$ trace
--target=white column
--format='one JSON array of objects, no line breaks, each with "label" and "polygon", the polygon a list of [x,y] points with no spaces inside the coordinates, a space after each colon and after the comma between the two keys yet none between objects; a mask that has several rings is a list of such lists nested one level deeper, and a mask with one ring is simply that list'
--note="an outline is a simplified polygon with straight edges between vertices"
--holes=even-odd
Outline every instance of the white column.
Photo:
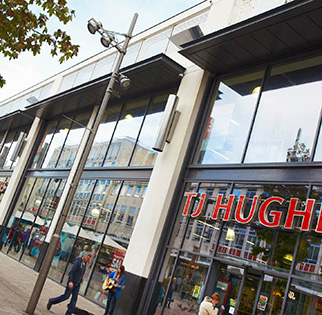
[{"label": "white column", "polygon": [[26,166],[26,164],[29,158],[39,132],[42,125],[43,121],[36,117],[34,120],[27,137],[25,146],[21,155],[17,163],[13,172],[6,190],[3,196],[2,200],[0,204],[0,225],[4,224],[4,220],[7,212],[10,206],[12,200],[17,193],[17,189]]},{"label": "white column", "polygon": [[179,174],[190,139],[192,130],[204,91],[208,76],[204,71],[197,69],[197,67],[191,67],[185,74],[183,78],[177,94],[179,98],[177,109],[181,114],[172,139],[171,143],[165,145],[164,151],[158,154],[148,187],[135,227],[125,258],[124,264],[127,271],[140,276],[147,277],[152,263],[172,197],[177,184]]}]

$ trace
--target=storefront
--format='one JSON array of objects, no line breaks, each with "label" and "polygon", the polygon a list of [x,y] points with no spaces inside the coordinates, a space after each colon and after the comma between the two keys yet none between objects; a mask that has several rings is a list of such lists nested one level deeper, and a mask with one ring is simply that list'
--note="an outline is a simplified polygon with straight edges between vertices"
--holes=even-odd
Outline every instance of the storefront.
[{"label": "storefront", "polygon": [[[221,298],[219,314],[263,315],[274,314],[322,314],[322,201],[322,110],[322,25],[320,19],[322,7],[318,0],[275,1],[273,5],[261,4],[256,15],[249,10],[248,1],[231,0],[205,2],[135,37],[122,70],[133,82],[131,89],[112,98],[97,134],[62,231],[60,240],[49,273],[50,278],[65,285],[69,270],[77,257],[88,250],[92,255],[79,293],[103,307],[106,302],[101,286],[107,274],[123,263],[126,267],[126,290],[120,297],[115,314],[196,314],[204,296],[217,292]],[[38,101],[15,113],[3,116],[0,128],[0,216],[2,227],[2,252],[38,271],[61,213],[61,205],[77,153],[82,147],[82,137],[104,93],[109,77],[101,66],[111,67],[116,56],[108,51],[103,58],[99,56],[45,84],[37,93]],[[170,94],[177,95],[180,117],[169,142],[159,154],[152,148]],[[199,26],[206,35],[175,48],[172,35]],[[15,149],[26,134],[28,140],[20,156]],[[148,55],[163,46],[163,54]],[[240,17],[242,8],[247,14],[248,19]],[[21,97],[20,102],[34,93]],[[47,94],[55,86],[55,93]]]},{"label": "storefront", "polygon": [[[163,236],[167,247],[158,257],[163,262],[153,271],[158,284],[154,286],[149,312],[157,314],[195,314],[204,296],[217,292],[221,298],[219,314],[321,314],[322,296],[321,268],[322,264],[321,171],[321,117],[322,59],[319,47],[322,41],[314,41],[311,33],[304,34],[300,28],[300,21],[315,21],[322,6],[314,1],[301,8],[293,6],[291,11],[274,10],[257,18],[209,35],[185,45],[181,53],[200,66],[215,73],[195,127],[194,140],[187,155],[188,162],[183,177],[185,184],[176,190],[176,195],[172,202],[173,212],[167,217],[169,226]],[[308,54],[308,45],[313,51]]]}]

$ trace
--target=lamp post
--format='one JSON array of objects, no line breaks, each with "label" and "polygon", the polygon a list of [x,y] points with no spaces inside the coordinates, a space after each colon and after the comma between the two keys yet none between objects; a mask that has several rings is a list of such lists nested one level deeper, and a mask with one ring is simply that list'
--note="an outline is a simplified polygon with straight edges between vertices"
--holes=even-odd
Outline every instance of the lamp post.
[{"label": "lamp post", "polygon": [[[118,51],[118,57],[113,71],[100,106],[99,106],[96,118],[92,124],[85,131],[83,139],[84,145],[83,151],[75,161],[68,179],[70,183],[66,188],[68,190],[66,198],[62,202],[64,203],[60,217],[54,233],[49,243],[46,254],[26,310],[26,314],[34,314],[35,309],[47,277],[56,248],[60,239],[60,235],[67,216],[72,203],[88,157],[98,129],[113,91],[115,82],[118,81],[123,88],[128,88],[130,85],[129,79],[119,73],[119,71],[135,26],[138,15],[139,14],[135,13],[127,34],[123,34],[105,30],[101,22],[98,22],[93,19],[89,20],[88,25],[88,30],[94,35],[97,31],[101,36],[101,42],[106,48],[110,45],[114,46]],[[119,44],[115,35],[121,35],[125,37],[125,39],[122,46]]]}]

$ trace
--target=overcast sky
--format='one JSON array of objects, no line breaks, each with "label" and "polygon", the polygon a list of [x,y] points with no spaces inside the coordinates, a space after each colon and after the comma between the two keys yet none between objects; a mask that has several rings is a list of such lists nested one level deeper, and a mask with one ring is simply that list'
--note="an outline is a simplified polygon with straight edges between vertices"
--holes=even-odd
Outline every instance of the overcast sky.
[{"label": "overcast sky", "polygon": [[136,34],[203,1],[201,0],[137,0],[68,0],[68,6],[76,11],[76,17],[67,25],[59,24],[55,22],[53,26],[65,30],[71,35],[73,43],[80,45],[80,50],[77,57],[60,65],[57,58],[52,58],[47,47],[43,47],[40,55],[34,56],[27,52],[20,54],[18,60],[9,60],[1,55],[0,72],[2,76],[6,79],[6,85],[0,91],[0,102],[11,96],[32,86],[67,68],[104,50],[100,42],[100,37],[90,34],[87,29],[87,21],[92,17],[102,22],[105,29],[126,33],[132,20],[134,13],[138,13],[139,16],[133,33]]}]

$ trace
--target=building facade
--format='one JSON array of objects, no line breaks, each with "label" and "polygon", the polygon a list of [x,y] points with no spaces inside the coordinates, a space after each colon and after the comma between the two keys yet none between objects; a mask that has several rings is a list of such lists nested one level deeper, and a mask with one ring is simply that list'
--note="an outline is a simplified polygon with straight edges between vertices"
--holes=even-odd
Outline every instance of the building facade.
[{"label": "building facade", "polygon": [[[100,126],[64,225],[49,273],[50,278],[63,284],[75,259],[85,251],[93,253],[79,293],[103,307],[107,300],[100,287],[106,275],[123,263],[126,268],[126,286],[117,304],[115,314],[196,314],[203,297],[217,291],[221,298],[219,314],[322,314],[322,212],[322,141],[320,135],[322,119],[321,103],[322,95],[322,4],[317,0],[269,1],[243,0],[205,1],[133,37],[120,72],[132,78],[133,86],[127,91],[118,91],[119,97],[112,97]],[[73,168],[84,149],[83,135],[95,116],[110,77],[117,51],[109,49],[1,103],[0,152],[0,210],[2,251],[38,271],[62,213]],[[170,104],[167,100],[170,94],[177,96],[176,110],[180,113],[177,124],[172,126],[172,137],[159,152],[153,149],[160,125]]]}]

